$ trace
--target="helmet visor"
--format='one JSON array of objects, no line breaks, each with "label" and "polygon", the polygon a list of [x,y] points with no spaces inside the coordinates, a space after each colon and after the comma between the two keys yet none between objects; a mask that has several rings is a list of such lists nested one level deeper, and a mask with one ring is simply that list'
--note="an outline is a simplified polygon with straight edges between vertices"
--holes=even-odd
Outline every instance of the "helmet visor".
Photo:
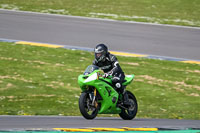
[{"label": "helmet visor", "polygon": [[102,56],[102,53],[96,53],[96,57],[98,58]]}]

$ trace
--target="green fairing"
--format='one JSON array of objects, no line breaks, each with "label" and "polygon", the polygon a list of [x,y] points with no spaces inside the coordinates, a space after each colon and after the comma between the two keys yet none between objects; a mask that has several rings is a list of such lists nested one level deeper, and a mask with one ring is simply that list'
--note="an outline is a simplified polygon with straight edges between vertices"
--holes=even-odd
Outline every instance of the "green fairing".
[{"label": "green fairing", "polygon": [[133,73],[132,75],[126,75],[125,79],[126,81],[122,84],[126,86],[131,83],[134,78],[134,77]]},{"label": "green fairing", "polygon": [[[99,79],[97,78],[94,80],[89,81],[88,79],[93,76],[94,77],[98,75],[96,74],[100,72],[100,70],[94,70],[93,72],[87,75],[80,75],[78,78],[78,84],[79,84],[82,91],[85,92],[89,87],[87,86],[92,86],[96,88],[98,92],[101,96],[103,100],[98,100],[98,104],[100,103],[101,105],[100,110],[97,112],[100,114],[119,114],[121,111],[121,109],[116,106],[119,96],[118,92],[110,85],[108,84],[112,84],[111,78],[107,78],[99,77]],[[122,84],[125,85],[125,86],[129,84],[130,84],[134,77],[134,75],[127,75],[125,78],[126,81]],[[113,101],[112,101],[115,96],[116,100],[113,104]]]}]

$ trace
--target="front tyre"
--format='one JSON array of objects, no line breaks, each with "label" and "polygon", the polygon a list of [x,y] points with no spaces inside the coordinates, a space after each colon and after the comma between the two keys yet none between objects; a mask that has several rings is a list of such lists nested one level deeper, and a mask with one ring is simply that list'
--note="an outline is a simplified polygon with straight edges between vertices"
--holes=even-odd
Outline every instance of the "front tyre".
[{"label": "front tyre", "polygon": [[91,105],[92,103],[92,101],[89,96],[89,93],[84,92],[82,93],[81,94],[81,95],[79,99],[79,107],[80,111],[84,118],[89,119],[94,119],[97,115],[98,111],[99,110]]},{"label": "front tyre", "polygon": [[129,91],[127,91],[128,97],[131,104],[131,106],[127,109],[123,109],[122,107],[121,112],[120,114],[119,114],[122,119],[127,120],[131,120],[135,117],[137,113],[138,107],[137,101],[134,95]]}]

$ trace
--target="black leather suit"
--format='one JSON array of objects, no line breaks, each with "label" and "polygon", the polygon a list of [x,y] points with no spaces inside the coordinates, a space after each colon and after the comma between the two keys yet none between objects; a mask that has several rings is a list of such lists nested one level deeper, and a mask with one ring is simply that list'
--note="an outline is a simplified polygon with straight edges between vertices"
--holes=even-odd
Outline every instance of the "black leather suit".
[{"label": "black leather suit", "polygon": [[96,59],[93,61],[93,65],[95,65],[99,67],[105,72],[103,73],[108,73],[113,76],[112,81],[113,85],[114,85],[118,92],[123,93],[124,91],[124,86],[122,86],[122,84],[124,80],[125,76],[124,73],[121,68],[116,57],[116,56],[113,55],[109,53],[106,56],[106,57],[104,61],[99,61],[99,63]]}]

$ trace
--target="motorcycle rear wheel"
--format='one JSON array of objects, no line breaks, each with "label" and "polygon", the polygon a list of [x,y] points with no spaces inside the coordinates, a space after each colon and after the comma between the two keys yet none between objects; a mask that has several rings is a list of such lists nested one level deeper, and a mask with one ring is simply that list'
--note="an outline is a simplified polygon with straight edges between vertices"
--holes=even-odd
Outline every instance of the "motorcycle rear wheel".
[{"label": "motorcycle rear wheel", "polygon": [[81,94],[81,95],[79,99],[79,109],[81,113],[85,119],[93,119],[97,116],[98,112],[98,109],[94,107],[93,107],[90,105],[92,101],[91,101],[88,93],[84,92],[82,93]]},{"label": "motorcycle rear wheel", "polygon": [[130,105],[129,109],[123,109],[122,107],[122,110],[120,114],[119,115],[122,119],[127,120],[131,120],[135,117],[137,113],[138,107],[137,101],[134,95],[129,91],[127,91],[128,96],[130,103],[131,101],[131,107]]}]

